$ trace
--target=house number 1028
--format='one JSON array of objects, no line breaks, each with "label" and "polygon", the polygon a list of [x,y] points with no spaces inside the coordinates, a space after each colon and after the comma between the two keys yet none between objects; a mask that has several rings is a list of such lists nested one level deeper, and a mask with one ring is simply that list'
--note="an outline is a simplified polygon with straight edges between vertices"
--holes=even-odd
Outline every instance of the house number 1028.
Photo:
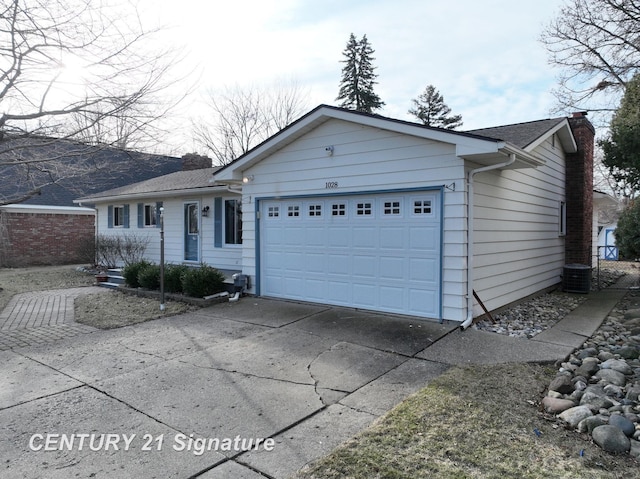
[{"label": "house number 1028", "polygon": [[333,189],[338,188],[338,182],[336,181],[325,182],[325,188],[328,189]]}]

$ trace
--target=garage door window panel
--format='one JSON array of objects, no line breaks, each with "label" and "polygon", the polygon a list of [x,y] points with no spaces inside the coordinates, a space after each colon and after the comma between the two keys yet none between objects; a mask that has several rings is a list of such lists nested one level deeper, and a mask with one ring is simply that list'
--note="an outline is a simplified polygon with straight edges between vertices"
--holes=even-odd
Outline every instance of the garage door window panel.
[{"label": "garage door window panel", "polygon": [[292,205],[288,205],[287,208],[287,217],[290,218],[299,218],[300,216],[300,205],[296,204]]},{"label": "garage door window panel", "polygon": [[374,202],[370,200],[365,201],[357,201],[355,207],[356,213],[356,217],[364,218],[362,217],[373,218],[374,214],[373,206]]},{"label": "garage door window panel", "polygon": [[333,203],[331,206],[331,216],[335,218],[347,218],[347,204],[345,203]]},{"label": "garage door window panel", "polygon": [[429,216],[433,215],[433,209],[432,205],[433,205],[432,199],[418,198],[414,198],[412,201],[412,212],[413,216]]},{"label": "garage door window panel", "polygon": [[392,200],[382,200],[382,209],[383,217],[402,217],[402,201],[398,199]]},{"label": "garage door window panel", "polygon": [[308,215],[311,218],[318,218],[322,217],[322,203],[313,203],[307,205],[307,209]]}]

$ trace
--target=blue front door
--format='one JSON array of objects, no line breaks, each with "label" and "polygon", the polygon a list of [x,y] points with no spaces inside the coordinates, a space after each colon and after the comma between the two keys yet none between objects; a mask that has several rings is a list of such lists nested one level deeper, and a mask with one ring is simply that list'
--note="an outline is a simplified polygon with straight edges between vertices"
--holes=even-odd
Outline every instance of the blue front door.
[{"label": "blue front door", "polygon": [[199,204],[195,202],[193,203],[186,203],[184,206],[184,223],[185,227],[184,244],[184,261],[199,261]]}]

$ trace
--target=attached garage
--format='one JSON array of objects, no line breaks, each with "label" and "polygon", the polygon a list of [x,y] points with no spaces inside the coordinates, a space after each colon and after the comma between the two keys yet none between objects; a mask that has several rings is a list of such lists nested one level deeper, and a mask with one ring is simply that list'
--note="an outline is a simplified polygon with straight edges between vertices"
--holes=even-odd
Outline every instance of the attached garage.
[{"label": "attached garage", "polygon": [[401,314],[419,318],[458,321],[466,328],[481,311],[476,295],[490,311],[558,284],[567,259],[581,264],[583,251],[591,252],[591,244],[582,240],[582,232],[591,232],[591,227],[578,222],[591,217],[584,206],[592,187],[577,180],[589,176],[579,172],[590,171],[594,129],[582,114],[569,118],[554,118],[467,132],[445,130],[375,115],[321,105],[214,174],[214,183],[242,193],[242,272],[250,277],[250,294]]},{"label": "attached garage", "polygon": [[437,318],[441,317],[441,277],[442,209],[441,190],[429,189],[378,193],[363,192],[356,195],[335,195],[270,199],[258,200],[259,221],[258,232],[259,264],[257,278],[258,294],[272,297],[293,299],[417,316]]}]

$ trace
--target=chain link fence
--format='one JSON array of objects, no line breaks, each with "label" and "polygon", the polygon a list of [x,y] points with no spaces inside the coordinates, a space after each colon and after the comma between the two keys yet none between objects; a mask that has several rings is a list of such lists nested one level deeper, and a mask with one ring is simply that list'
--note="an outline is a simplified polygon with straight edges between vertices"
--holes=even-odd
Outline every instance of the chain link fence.
[{"label": "chain link fence", "polygon": [[608,288],[623,289],[640,289],[640,262],[634,261],[627,261],[619,257],[619,252],[617,247],[613,246],[599,246],[597,266],[595,273],[595,283],[598,289]]}]

